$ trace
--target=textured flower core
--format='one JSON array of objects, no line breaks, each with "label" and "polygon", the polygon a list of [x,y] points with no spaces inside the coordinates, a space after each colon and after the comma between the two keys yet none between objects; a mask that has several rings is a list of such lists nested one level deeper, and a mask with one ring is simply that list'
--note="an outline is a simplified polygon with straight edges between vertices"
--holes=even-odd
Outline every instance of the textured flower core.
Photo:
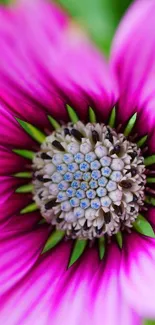
[{"label": "textured flower core", "polygon": [[101,237],[105,234],[111,236],[122,230],[131,228],[139,213],[140,208],[143,204],[144,200],[144,193],[146,181],[144,161],[141,151],[136,144],[131,142],[122,134],[117,132],[110,127],[102,123],[89,123],[85,125],[80,121],[75,124],[69,123],[55,131],[49,136],[44,141],[39,152],[35,156],[33,161],[34,175],[34,199],[39,207],[42,215],[46,220],[58,229],[65,230],[67,236],[74,238],[81,238],[92,239],[96,237]]}]

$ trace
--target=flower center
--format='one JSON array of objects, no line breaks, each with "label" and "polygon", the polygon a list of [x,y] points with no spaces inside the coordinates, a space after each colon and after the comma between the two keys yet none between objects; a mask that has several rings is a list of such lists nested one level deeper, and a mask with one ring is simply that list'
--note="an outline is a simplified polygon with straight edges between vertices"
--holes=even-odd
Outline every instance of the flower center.
[{"label": "flower center", "polygon": [[106,234],[110,236],[117,233],[122,230],[131,228],[138,215],[144,200],[144,193],[146,181],[144,161],[141,151],[136,144],[131,142],[122,134],[117,132],[110,127],[102,123],[87,123],[85,126],[81,121],[75,124],[69,123],[57,130],[47,137],[41,146],[40,150],[35,156],[33,161],[34,175],[34,199],[40,208],[42,216],[50,223],[58,229],[65,230],[67,236],[74,238],[85,238],[91,240],[96,237],[101,237]]}]

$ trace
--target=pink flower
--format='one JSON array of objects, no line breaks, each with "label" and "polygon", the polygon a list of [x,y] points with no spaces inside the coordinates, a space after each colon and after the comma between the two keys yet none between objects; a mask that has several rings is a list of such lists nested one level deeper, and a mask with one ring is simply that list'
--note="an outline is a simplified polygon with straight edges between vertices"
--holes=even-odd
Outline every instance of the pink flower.
[{"label": "pink flower", "polygon": [[[141,318],[155,318],[155,240],[153,230],[155,226],[154,193],[155,172],[153,168],[155,161],[155,108],[155,58],[154,51],[155,37],[154,0],[139,0],[133,4],[124,18],[114,38],[109,65],[81,32],[59,8],[43,1],[24,2],[15,8],[0,9],[0,34],[1,44],[0,53],[0,206],[0,293],[0,320],[2,324],[11,325],[46,325],[50,324],[57,325],[98,325],[102,323],[106,325],[133,325],[141,324]],[[53,191],[57,191],[58,178],[65,177],[59,172],[54,176],[49,171],[52,164],[47,162],[54,157],[54,144],[59,159],[64,159],[63,147],[68,148],[73,137],[73,150],[80,145],[83,133],[82,157],[93,149],[97,158],[98,172],[104,174],[104,162],[98,159],[104,156],[100,150],[106,150],[111,172],[120,168],[121,178],[118,183],[114,181],[108,185],[116,187],[111,197],[111,190],[103,186],[111,203],[107,210],[103,207],[107,204],[97,188],[87,194],[87,201],[78,201],[83,192],[76,192],[76,201],[67,204],[80,204],[80,210],[76,210],[88,224],[78,223],[76,214],[65,212],[69,205],[58,207]],[[73,238],[67,241],[63,238],[56,247],[43,254],[40,253],[47,248],[48,239],[55,230],[48,224],[40,224],[41,215],[63,232],[57,231],[61,238],[63,233],[68,234]],[[49,134],[52,125],[58,127],[55,120],[68,126],[68,138],[61,136],[64,129],[45,143],[44,134]],[[69,123],[68,112],[74,123],[78,116],[86,124],[89,111],[91,122],[95,120],[95,112],[100,125],[93,124],[92,137],[88,126],[75,123],[75,129]],[[80,168],[90,168],[96,170],[91,164],[79,165],[75,161],[73,165],[63,164],[63,168]],[[82,205],[88,203],[95,212],[86,214]],[[110,115],[110,127],[116,122],[117,134],[109,127],[105,127],[101,123],[107,124]],[[76,252],[73,244],[78,243],[78,233],[82,238],[82,244]],[[96,215],[96,204],[102,205],[101,215]],[[89,239],[92,247],[85,246],[85,239]],[[143,144],[141,152],[134,143],[138,141],[139,147]],[[96,193],[95,202],[88,197]],[[33,152],[39,152],[39,158],[34,158]],[[98,254],[97,241],[100,245],[100,260]],[[34,171],[33,184],[31,183],[32,167]],[[105,232],[105,244],[100,235]],[[123,133],[125,128],[125,137],[121,138],[118,134]],[[74,223],[67,218],[73,218],[76,225],[73,230]],[[131,234],[122,229],[128,230],[131,225]],[[60,165],[55,162],[55,170]],[[40,150],[45,155],[41,158]],[[144,143],[147,139],[148,149]],[[36,178],[42,176],[42,181]],[[42,150],[39,145],[43,142]],[[99,177],[94,173],[92,177]],[[102,142],[101,135],[105,136]],[[72,266],[68,268],[69,261]],[[140,185],[139,179],[143,180]]]}]

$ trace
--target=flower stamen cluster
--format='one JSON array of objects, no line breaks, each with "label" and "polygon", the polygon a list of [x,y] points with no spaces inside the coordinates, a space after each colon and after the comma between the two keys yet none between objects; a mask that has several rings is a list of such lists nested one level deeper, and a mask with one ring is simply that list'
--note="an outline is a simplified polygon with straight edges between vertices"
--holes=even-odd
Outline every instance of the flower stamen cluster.
[{"label": "flower stamen cluster", "polygon": [[69,123],[57,130],[47,137],[41,146],[41,150],[36,154],[33,162],[34,174],[34,199],[39,207],[42,215],[46,220],[58,229],[65,230],[67,236],[74,238],[85,238],[91,240],[96,237],[101,237],[106,234],[110,236],[117,233],[122,230],[131,228],[139,213],[141,207],[144,203],[144,193],[146,181],[144,161],[141,151],[136,144],[131,142],[122,134],[117,132],[109,126],[102,123],[88,123],[85,125],[80,121],[75,124]]}]

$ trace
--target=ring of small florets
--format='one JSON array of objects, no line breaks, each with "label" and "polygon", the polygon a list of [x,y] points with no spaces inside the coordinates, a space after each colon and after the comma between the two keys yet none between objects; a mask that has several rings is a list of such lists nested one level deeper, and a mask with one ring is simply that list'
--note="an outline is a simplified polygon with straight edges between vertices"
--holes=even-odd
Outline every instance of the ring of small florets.
[{"label": "ring of small florets", "polygon": [[39,207],[42,215],[46,220],[58,229],[65,231],[67,236],[73,238],[80,238],[91,239],[105,235],[111,236],[124,229],[130,230],[139,213],[140,208],[143,204],[146,179],[144,161],[141,151],[136,144],[131,142],[122,134],[102,123],[88,123],[85,125],[80,121],[75,124],[70,123],[53,132],[42,144],[40,150],[35,156],[33,161],[34,175],[34,199]]}]

